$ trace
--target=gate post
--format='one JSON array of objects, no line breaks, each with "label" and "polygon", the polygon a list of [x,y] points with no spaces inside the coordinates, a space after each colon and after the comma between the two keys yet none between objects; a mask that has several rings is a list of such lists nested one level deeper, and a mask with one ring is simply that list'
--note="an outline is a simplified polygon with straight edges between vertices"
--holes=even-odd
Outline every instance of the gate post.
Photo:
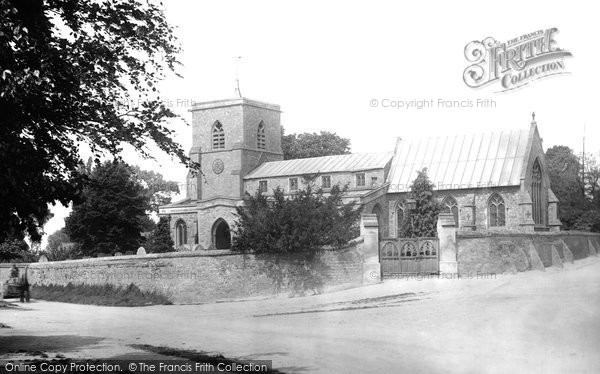
[{"label": "gate post", "polygon": [[439,240],[439,270],[440,274],[458,274],[457,257],[456,228],[456,224],[452,213],[440,213],[438,217],[437,226],[437,233]]},{"label": "gate post", "polygon": [[378,225],[377,216],[374,214],[363,214],[361,217],[360,234],[364,241],[363,242],[363,284],[368,284],[379,283],[381,280],[381,269],[379,261],[379,248]]}]

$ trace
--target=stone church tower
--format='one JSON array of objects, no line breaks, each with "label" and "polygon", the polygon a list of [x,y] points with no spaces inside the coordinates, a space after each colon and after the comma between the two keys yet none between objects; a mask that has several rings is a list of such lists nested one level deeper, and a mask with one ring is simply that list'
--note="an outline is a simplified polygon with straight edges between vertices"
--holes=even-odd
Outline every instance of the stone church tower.
[{"label": "stone church tower", "polygon": [[244,176],[263,162],[282,160],[281,139],[280,109],[277,105],[240,98],[199,103],[192,107],[192,131],[193,143],[190,153],[191,159],[201,164],[202,174],[196,175],[188,174],[186,192],[187,198],[180,203],[165,207],[165,213],[169,213],[176,246],[199,244],[204,247],[228,248],[230,243],[230,230],[233,226],[235,207],[241,204],[244,193]]}]

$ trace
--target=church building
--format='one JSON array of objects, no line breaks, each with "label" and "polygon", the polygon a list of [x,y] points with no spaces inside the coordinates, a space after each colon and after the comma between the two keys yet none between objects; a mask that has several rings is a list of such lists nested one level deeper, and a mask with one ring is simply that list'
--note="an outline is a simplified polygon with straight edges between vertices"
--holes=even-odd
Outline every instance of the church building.
[{"label": "church building", "polygon": [[303,187],[303,175],[317,175],[315,182],[326,190],[337,183],[350,186],[346,198],[360,202],[365,213],[377,214],[381,237],[397,237],[399,225],[411,215],[407,203],[411,182],[416,178],[418,170],[427,168],[429,177],[435,186],[436,194],[446,211],[452,212],[459,230],[531,232],[535,230],[558,230],[561,224],[557,217],[558,201],[550,188],[541,140],[535,121],[526,129],[515,131],[502,131],[477,134],[433,137],[418,139],[399,139],[392,153],[362,153],[291,160],[282,160],[280,106],[239,97],[234,99],[196,103],[192,109],[192,146],[189,157],[201,165],[202,174],[188,174],[184,199],[162,207],[158,215],[170,217],[172,237],[178,250],[227,249],[231,244],[231,231],[235,222],[235,208],[242,205],[245,192],[253,194],[258,190],[268,195],[278,186],[291,196]]}]

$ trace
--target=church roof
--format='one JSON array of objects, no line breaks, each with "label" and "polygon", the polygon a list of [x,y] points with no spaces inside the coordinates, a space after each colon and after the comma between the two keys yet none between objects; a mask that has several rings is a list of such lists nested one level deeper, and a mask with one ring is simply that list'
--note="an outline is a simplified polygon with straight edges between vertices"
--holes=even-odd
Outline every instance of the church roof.
[{"label": "church roof", "polygon": [[299,175],[312,174],[316,173],[353,172],[367,170],[380,169],[384,168],[391,159],[393,155],[392,153],[357,153],[353,154],[340,155],[277,161],[266,162],[260,165],[244,177],[244,179],[252,179]]},{"label": "church roof", "polygon": [[428,177],[438,190],[460,189],[499,186],[514,186],[519,185],[530,134],[529,130],[506,130],[486,133],[432,137],[417,139],[398,139],[391,168],[387,180],[390,184],[389,192],[399,192],[406,191],[417,175],[417,170],[428,168]]}]

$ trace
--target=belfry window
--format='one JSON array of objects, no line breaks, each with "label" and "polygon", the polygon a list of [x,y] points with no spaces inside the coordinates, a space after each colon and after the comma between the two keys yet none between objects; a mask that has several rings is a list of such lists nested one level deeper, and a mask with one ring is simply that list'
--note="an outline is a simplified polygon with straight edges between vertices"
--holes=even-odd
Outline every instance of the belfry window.
[{"label": "belfry window", "polygon": [[258,126],[257,133],[257,148],[260,149],[266,149],[266,143],[265,126],[263,122],[261,121]]},{"label": "belfry window", "polygon": [[457,202],[455,198],[451,196],[446,196],[442,202],[442,211],[448,213],[452,213],[454,218],[455,224],[457,227],[459,222],[458,219],[458,206]]},{"label": "belfry window", "polygon": [[213,126],[212,133],[212,148],[215,149],[224,149],[225,147],[225,135],[224,130],[222,124],[218,121],[217,120]]},{"label": "belfry window", "polygon": [[187,244],[187,226],[183,220],[179,220],[176,224],[176,246],[178,247],[182,245]]},{"label": "belfry window", "polygon": [[495,193],[490,198],[488,203],[489,219],[489,227],[505,226],[506,220],[506,210],[505,203],[503,199],[499,194]]}]

